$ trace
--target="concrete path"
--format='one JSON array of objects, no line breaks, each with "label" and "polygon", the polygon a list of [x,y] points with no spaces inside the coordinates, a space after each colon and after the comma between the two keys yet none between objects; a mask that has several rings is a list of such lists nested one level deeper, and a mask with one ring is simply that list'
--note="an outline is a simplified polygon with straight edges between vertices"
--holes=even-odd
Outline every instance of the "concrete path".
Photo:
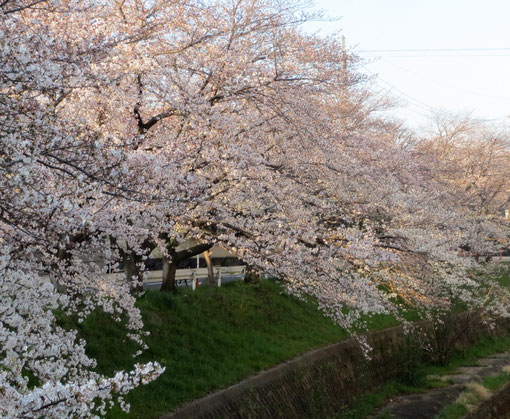
[{"label": "concrete path", "polygon": [[510,352],[496,354],[486,358],[479,359],[474,366],[460,367],[453,374],[445,375],[443,379],[452,381],[454,383],[447,387],[435,389],[419,394],[405,395],[396,397],[376,412],[371,418],[375,419],[383,416],[386,418],[391,417],[399,419],[432,419],[446,406],[454,402],[462,391],[464,391],[466,384],[470,382],[481,382],[484,377],[498,375],[504,366],[510,365]]}]

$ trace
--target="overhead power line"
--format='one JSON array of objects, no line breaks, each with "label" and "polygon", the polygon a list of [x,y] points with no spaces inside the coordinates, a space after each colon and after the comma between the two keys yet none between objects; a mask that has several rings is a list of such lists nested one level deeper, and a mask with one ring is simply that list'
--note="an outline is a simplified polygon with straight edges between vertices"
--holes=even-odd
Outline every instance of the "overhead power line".
[{"label": "overhead power line", "polygon": [[398,69],[414,75],[424,80],[437,84],[439,84],[448,88],[459,91],[469,94],[474,95],[481,96],[493,99],[505,101],[510,101],[510,97],[498,96],[488,94],[455,86],[443,81],[428,77],[418,73],[414,71],[395,64],[391,62],[386,59],[381,59],[382,62]]},{"label": "overhead power line", "polygon": [[[377,74],[373,72],[364,65],[364,69],[375,77],[380,87],[385,88],[381,85],[385,85],[387,90],[389,87],[389,92],[393,94],[407,103],[407,106],[396,106],[419,115],[421,120],[430,121],[431,115],[437,112],[442,112],[442,110],[426,103],[410,95],[388,82],[383,79]],[[486,119],[488,118],[474,118],[481,122],[491,122],[507,120],[510,116],[506,115],[501,117]]]},{"label": "overhead power line", "polygon": [[489,51],[510,51],[510,47],[503,48],[448,48],[426,49],[383,49],[361,50],[357,50],[357,52],[366,52],[370,53],[387,52],[466,52]]},{"label": "overhead power line", "polygon": [[[366,53],[368,54],[373,54],[373,56],[395,58],[403,59],[424,58],[428,59],[433,58],[456,58],[467,57],[500,58],[506,58],[510,57],[510,53],[506,53],[494,54],[490,53],[482,54],[470,54],[458,53],[454,54],[440,53],[434,54],[430,53],[426,54],[415,54],[381,53]],[[365,53],[360,53],[360,55],[365,54]]]},{"label": "overhead power line", "polygon": [[[370,70],[365,66],[365,70],[372,74],[376,79],[380,86],[387,90],[389,87],[389,92],[403,100],[407,104],[401,108],[403,108],[414,113],[421,115],[421,119],[426,120],[430,120],[430,115],[437,111],[435,108],[409,95],[395,86],[382,79],[379,75],[375,73]],[[382,86],[383,83],[386,87]]]}]

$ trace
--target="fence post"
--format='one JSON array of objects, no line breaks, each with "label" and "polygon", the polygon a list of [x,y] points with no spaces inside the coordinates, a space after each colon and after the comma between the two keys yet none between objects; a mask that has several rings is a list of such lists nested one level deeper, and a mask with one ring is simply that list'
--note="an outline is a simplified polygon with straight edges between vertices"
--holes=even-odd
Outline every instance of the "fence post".
[{"label": "fence post", "polygon": [[197,283],[196,275],[196,271],[193,271],[192,274],[192,290],[195,291],[196,289],[196,281]]},{"label": "fence post", "polygon": [[222,279],[222,274],[221,270],[218,269],[217,274],[217,286],[218,288],[221,287]]}]

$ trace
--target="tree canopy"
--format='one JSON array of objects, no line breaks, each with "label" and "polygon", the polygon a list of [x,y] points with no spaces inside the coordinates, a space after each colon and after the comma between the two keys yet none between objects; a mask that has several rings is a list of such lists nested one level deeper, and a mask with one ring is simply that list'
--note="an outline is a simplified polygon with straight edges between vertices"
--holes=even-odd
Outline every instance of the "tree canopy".
[{"label": "tree canopy", "polygon": [[128,335],[143,347],[143,326],[131,284],[106,279],[104,266],[88,262],[92,253],[113,264],[119,263],[121,242],[143,262],[152,247],[194,238],[198,243],[223,245],[249,264],[282,280],[290,293],[313,295],[325,312],[347,329],[357,326],[361,314],[398,312],[400,298],[423,309],[448,306],[450,296],[459,296],[472,307],[484,306],[506,316],[506,293],[492,306],[478,288],[485,286],[468,274],[476,262],[458,249],[482,253],[491,251],[507,238],[507,227],[497,212],[507,203],[508,140],[505,131],[495,135],[470,127],[453,133],[445,129],[420,141],[383,115],[386,103],[371,91],[369,81],[356,69],[358,58],[343,51],[339,38],[306,34],[299,28],[303,22],[319,16],[308,11],[308,2],[269,0],[132,0],[80,1],[66,0],[26,1],[4,0],[0,5],[0,281],[2,303],[0,311],[0,413],[7,416],[85,416],[105,411],[112,396],[155,378],[162,370],[158,364],[138,365],[135,371],[108,378],[91,372],[94,361],[85,355],[85,343],[76,339],[76,332],[60,328],[55,310],[83,318],[98,307],[126,324]]}]

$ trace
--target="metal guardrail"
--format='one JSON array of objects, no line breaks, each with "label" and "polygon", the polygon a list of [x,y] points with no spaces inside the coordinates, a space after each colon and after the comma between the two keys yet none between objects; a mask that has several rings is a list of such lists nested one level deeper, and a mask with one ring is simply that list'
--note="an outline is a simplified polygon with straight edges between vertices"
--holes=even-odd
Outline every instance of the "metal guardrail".
[{"label": "metal guardrail", "polygon": [[[175,279],[178,286],[187,287],[194,289],[205,282],[208,276],[208,272],[207,268],[193,269],[177,269]],[[233,266],[231,267],[217,267],[213,268],[218,288],[225,282],[230,282],[234,280],[240,280],[244,279],[246,266]],[[163,271],[150,271],[144,283],[144,288],[155,288],[161,284],[163,277]]]}]

